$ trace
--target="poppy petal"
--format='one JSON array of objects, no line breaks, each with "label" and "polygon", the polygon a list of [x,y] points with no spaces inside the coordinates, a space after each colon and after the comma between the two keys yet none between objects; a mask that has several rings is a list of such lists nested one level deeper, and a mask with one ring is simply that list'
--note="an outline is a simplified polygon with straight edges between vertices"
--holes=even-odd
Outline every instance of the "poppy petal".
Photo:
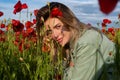
[{"label": "poppy petal", "polygon": [[22,9],[27,9],[28,7],[26,3],[22,4]]},{"label": "poppy petal", "polygon": [[98,0],[99,2],[100,9],[103,13],[108,14],[114,10],[118,1],[119,0]]},{"label": "poppy petal", "polygon": [[34,12],[35,17],[36,16],[38,12],[38,9],[35,9]]},{"label": "poppy petal", "polygon": [[18,1],[14,6],[14,8],[13,13],[16,14],[16,13],[21,11],[22,9],[22,5],[20,1]]},{"label": "poppy petal", "polygon": [[0,17],[3,16],[4,13],[1,11],[0,12]]}]

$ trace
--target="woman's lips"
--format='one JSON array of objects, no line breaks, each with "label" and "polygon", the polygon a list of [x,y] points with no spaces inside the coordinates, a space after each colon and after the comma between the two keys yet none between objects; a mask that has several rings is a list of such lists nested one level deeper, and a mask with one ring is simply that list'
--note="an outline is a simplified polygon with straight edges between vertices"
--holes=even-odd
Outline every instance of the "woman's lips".
[{"label": "woman's lips", "polygon": [[57,39],[57,42],[61,43],[62,42],[62,38],[58,38],[60,39]]}]

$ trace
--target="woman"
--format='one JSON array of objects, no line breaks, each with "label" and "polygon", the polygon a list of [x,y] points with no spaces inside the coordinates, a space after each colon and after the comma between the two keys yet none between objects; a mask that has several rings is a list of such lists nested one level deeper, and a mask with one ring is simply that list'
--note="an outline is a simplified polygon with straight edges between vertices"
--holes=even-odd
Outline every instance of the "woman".
[{"label": "woman", "polygon": [[[40,9],[39,10],[36,17],[37,21],[37,26],[38,32],[43,25],[44,25],[48,32],[49,31],[51,33],[51,37],[61,45],[65,51],[64,55],[66,55],[66,59],[67,59],[65,64],[64,75],[62,80],[98,80],[100,79],[105,80],[109,80],[108,78],[112,79],[111,77],[113,72],[111,66],[114,62],[115,49],[114,44],[113,42],[112,42],[103,34],[98,29],[93,27],[89,25],[87,25],[79,21],[77,17],[74,14],[68,7],[61,3],[55,2],[51,2],[50,4],[46,5]],[[109,73],[104,76],[102,75],[105,73]],[[107,79],[102,79],[105,78]]]}]

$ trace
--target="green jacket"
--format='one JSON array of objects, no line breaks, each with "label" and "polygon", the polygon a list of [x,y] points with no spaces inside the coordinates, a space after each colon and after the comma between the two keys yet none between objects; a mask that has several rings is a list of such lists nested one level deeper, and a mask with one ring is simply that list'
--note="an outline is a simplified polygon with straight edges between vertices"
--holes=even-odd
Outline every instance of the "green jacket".
[{"label": "green jacket", "polygon": [[[65,69],[64,74],[63,80],[99,80],[103,73],[106,72],[110,73],[110,75],[108,74],[106,75],[110,78],[112,70],[110,67],[114,62],[115,51],[115,47],[114,43],[109,40],[106,36],[102,34],[102,37],[100,33],[94,30],[88,30],[83,34],[85,35],[83,35],[76,41],[75,46],[73,50],[71,50],[71,61],[73,62],[74,66],[71,66]],[[110,80],[108,79],[101,79],[104,80]]]}]

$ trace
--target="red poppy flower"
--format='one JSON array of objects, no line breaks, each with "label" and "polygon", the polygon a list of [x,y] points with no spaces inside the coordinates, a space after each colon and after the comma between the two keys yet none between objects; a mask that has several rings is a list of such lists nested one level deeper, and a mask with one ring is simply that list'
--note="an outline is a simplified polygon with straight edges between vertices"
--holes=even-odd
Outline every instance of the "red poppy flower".
[{"label": "red poppy flower", "polygon": [[114,28],[108,28],[108,32],[113,32],[114,30]]},{"label": "red poppy flower", "polygon": [[112,28],[108,28],[108,32],[110,32],[114,37],[115,35],[115,31],[113,26]]},{"label": "red poppy flower", "polygon": [[25,39],[28,35],[26,32],[26,30],[24,30],[23,29],[22,34],[23,39]]},{"label": "red poppy flower", "polygon": [[15,26],[19,25],[20,23],[20,21],[18,20],[12,19],[12,25]]},{"label": "red poppy flower", "polygon": [[62,12],[57,8],[56,7],[52,9],[51,13],[51,17],[55,17],[62,16]]},{"label": "red poppy flower", "polygon": [[15,36],[20,36],[21,32],[15,32]]},{"label": "red poppy flower", "polygon": [[1,11],[0,12],[0,17],[3,16],[4,13]]},{"label": "red poppy flower", "polygon": [[22,9],[22,4],[20,0],[15,4],[13,13],[15,14],[21,11]]},{"label": "red poppy flower", "polygon": [[22,23],[21,24],[19,20],[17,20],[13,19],[12,21],[13,31],[16,32],[20,31],[20,32],[24,29],[24,25]]},{"label": "red poppy flower", "polygon": [[102,27],[106,27],[107,25],[104,23],[102,23]]},{"label": "red poppy flower", "polygon": [[35,17],[36,16],[38,12],[38,9],[35,9],[34,12]]},{"label": "red poppy flower", "polygon": [[118,1],[119,0],[98,0],[99,2],[100,9],[103,13],[108,14],[114,10]]},{"label": "red poppy flower", "polygon": [[111,20],[107,19],[103,19],[103,23],[106,24],[110,24],[111,22]]},{"label": "red poppy flower", "polygon": [[33,28],[29,28],[25,31],[29,34],[30,34],[34,32],[34,29]]},{"label": "red poppy flower", "polygon": [[22,4],[22,9],[27,9],[28,7],[26,3]]},{"label": "red poppy flower", "polygon": [[118,19],[120,19],[120,14],[118,14]]},{"label": "red poppy flower", "polygon": [[27,21],[25,24],[26,29],[31,28],[29,27],[33,26],[33,23],[31,21]]},{"label": "red poppy flower", "polygon": [[20,32],[24,29],[24,25],[21,23],[17,26],[13,26],[14,33],[15,32],[20,31]]},{"label": "red poppy flower", "polygon": [[1,28],[5,28],[5,24],[1,24],[0,27]]},{"label": "red poppy flower", "polygon": [[105,33],[107,31],[104,29],[102,29],[102,32]]},{"label": "red poppy flower", "polygon": [[36,24],[36,19],[33,19],[33,24]]},{"label": "red poppy flower", "polygon": [[[7,25],[6,26],[5,29],[7,31],[9,30],[9,24]],[[11,23],[10,23],[11,24]]]},{"label": "red poppy flower", "polygon": [[30,28],[26,30],[27,37],[36,37],[36,31],[32,28]]}]

